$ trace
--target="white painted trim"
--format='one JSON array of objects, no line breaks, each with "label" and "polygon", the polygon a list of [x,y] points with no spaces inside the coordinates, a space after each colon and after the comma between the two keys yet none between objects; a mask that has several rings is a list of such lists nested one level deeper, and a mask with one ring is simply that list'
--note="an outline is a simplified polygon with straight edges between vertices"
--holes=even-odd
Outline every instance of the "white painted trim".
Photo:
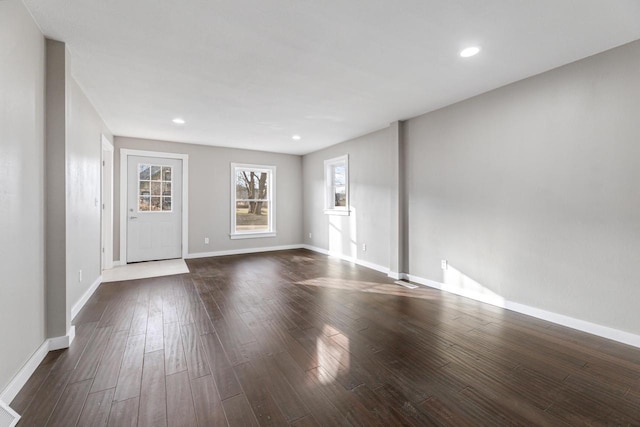
[{"label": "white painted trim", "polygon": [[[324,160],[324,192],[325,204],[324,213],[330,215],[350,215],[350,203],[349,164],[349,154],[344,154],[344,155],[330,159]],[[331,166],[344,163],[345,167],[345,207],[336,207],[334,198],[335,196],[332,191],[333,185],[333,177],[329,175]]]},{"label": "white painted trim", "polygon": [[120,260],[117,260],[113,261],[113,266],[116,267],[124,265]]},{"label": "white painted trim", "polygon": [[187,255],[186,259],[191,259],[222,256],[233,255],[246,254],[277,251],[285,250],[300,249],[305,247],[305,245],[297,244],[295,245],[285,245],[269,247],[251,248],[244,249],[226,250],[210,252],[191,253]]},{"label": "white painted trim", "polygon": [[10,424],[7,425],[7,427],[12,427],[16,426],[21,417],[11,408],[10,408],[8,404],[1,400],[0,401],[0,409],[1,409],[9,413],[9,415],[14,418],[13,419]]},{"label": "white painted trim", "polygon": [[97,278],[82,296],[73,306],[71,310],[71,318],[74,319],[97,289],[102,282],[102,275]]},{"label": "white painted trim", "polygon": [[385,274],[389,274],[389,268],[370,262],[344,255],[340,253],[309,245],[302,245],[303,248],[326,255],[333,257],[365,267],[378,271]]},{"label": "white painted trim", "polygon": [[449,285],[412,275],[403,274],[412,282],[427,286],[489,304],[547,321],[584,332],[640,348],[640,335],[638,335],[564,315],[533,307],[523,304],[474,292],[470,292],[462,288]]},{"label": "white painted trim", "polygon": [[127,227],[127,193],[128,175],[127,156],[137,156],[178,159],[182,160],[182,246],[182,258],[186,259],[188,256],[188,222],[189,214],[188,210],[189,204],[188,195],[189,181],[188,183],[189,169],[188,164],[189,154],[147,151],[121,148],[120,151],[120,265],[126,265]]},{"label": "white painted trim", "polygon": [[0,395],[0,400],[10,403],[20,391],[45,357],[49,351],[49,341],[47,338],[41,345],[31,356],[22,367],[5,388]]},{"label": "white painted trim", "polygon": [[395,272],[391,271],[388,272],[388,277],[389,277],[395,280],[401,280],[402,278],[402,273]]},{"label": "white painted trim", "polygon": [[70,346],[73,341],[75,337],[75,327],[73,324],[65,336],[49,338],[48,340],[49,346],[48,350],[51,351],[62,349],[70,347]]},{"label": "white painted trim", "polygon": [[230,239],[234,240],[243,239],[261,238],[265,238],[276,237],[276,232],[266,232],[262,233],[246,233],[230,234]]}]

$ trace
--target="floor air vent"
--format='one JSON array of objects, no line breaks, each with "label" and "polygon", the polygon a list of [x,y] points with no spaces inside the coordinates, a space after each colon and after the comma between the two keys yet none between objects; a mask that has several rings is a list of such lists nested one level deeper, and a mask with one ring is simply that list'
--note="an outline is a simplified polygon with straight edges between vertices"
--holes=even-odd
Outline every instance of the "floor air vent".
[{"label": "floor air vent", "polygon": [[419,287],[415,285],[403,280],[398,280],[394,282],[394,283],[405,287],[411,289],[415,289]]},{"label": "floor air vent", "polygon": [[15,426],[20,418],[20,416],[7,405],[4,402],[0,401],[0,427],[11,427]]}]

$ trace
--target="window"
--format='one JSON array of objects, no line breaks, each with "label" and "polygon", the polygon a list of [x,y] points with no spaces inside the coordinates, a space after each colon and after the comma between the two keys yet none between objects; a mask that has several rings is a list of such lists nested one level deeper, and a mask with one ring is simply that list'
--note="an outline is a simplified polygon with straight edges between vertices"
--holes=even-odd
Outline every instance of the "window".
[{"label": "window", "polygon": [[325,213],[335,215],[349,215],[349,185],[348,162],[348,155],[347,155],[324,161],[325,169]]},{"label": "window", "polygon": [[138,208],[139,212],[172,212],[172,166],[165,166],[146,164],[138,164],[138,175],[139,173],[138,188],[139,201]]},{"label": "window", "polygon": [[263,237],[275,237],[275,166],[262,166],[231,163],[232,198],[231,229],[230,237],[234,239]]}]

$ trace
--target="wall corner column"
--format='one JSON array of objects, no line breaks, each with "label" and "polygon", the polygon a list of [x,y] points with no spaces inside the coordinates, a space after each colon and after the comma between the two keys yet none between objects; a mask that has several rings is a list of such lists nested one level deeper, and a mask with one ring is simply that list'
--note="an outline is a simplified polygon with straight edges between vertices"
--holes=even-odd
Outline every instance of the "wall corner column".
[{"label": "wall corner column", "polygon": [[45,249],[46,325],[47,338],[66,337],[71,329],[70,313],[67,306],[66,229],[66,175],[67,103],[67,83],[69,54],[64,43],[47,39],[45,61],[45,109],[46,113],[45,128],[45,181],[44,185],[46,201],[45,234]]},{"label": "wall corner column", "polygon": [[398,279],[402,278],[405,262],[405,223],[404,158],[404,138],[403,133],[404,123],[401,121],[395,121],[389,125],[389,145],[390,149],[389,158],[389,166],[391,171],[390,194],[390,229],[391,233],[390,238],[389,276]]}]

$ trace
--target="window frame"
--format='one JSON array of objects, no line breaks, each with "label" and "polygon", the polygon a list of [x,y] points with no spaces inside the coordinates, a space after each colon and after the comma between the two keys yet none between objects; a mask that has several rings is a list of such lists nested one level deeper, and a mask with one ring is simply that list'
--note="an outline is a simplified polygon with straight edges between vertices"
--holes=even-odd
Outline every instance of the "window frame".
[{"label": "window frame", "polygon": [[[350,215],[349,166],[349,155],[347,154],[330,159],[324,160],[324,190],[325,206],[324,213],[328,215],[342,215],[346,216]],[[343,164],[345,169],[345,206],[343,207],[335,205],[335,177],[332,173],[334,166]]]},{"label": "window frame", "polygon": [[[231,224],[230,239],[242,239],[257,238],[276,237],[276,166],[238,163],[230,163],[231,177],[230,182],[231,186],[231,201],[230,220]],[[268,230],[264,231],[240,231],[236,230],[236,208],[237,204],[236,191],[236,177],[238,172],[243,170],[257,172],[267,172],[267,202],[269,207],[268,226]]]}]

